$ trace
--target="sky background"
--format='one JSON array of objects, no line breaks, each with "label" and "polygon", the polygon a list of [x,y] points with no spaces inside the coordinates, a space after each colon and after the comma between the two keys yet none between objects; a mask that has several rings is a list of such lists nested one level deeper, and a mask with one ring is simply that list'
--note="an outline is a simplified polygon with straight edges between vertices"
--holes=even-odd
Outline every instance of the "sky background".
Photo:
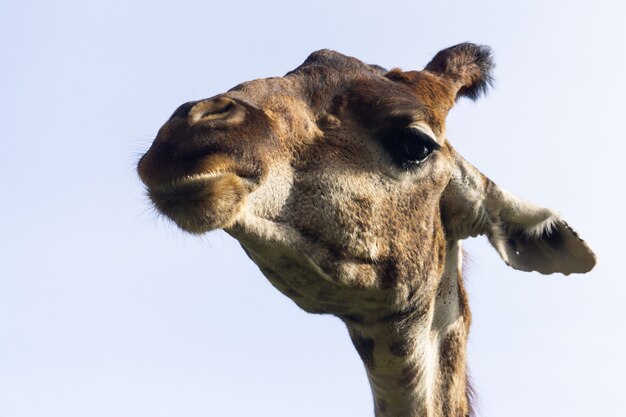
[{"label": "sky background", "polygon": [[0,417],[37,417],[374,416],[366,374],[342,324],[336,318],[308,315],[271,287],[233,239],[220,230],[199,238],[186,235],[150,211],[134,165],[178,104],[218,94],[245,80],[281,75],[299,65],[315,49],[330,48],[388,68],[421,69],[438,50],[466,40],[492,46],[496,57],[495,88],[479,102],[460,101],[448,118],[448,135],[457,150],[502,187],[534,203],[556,208],[598,254],[599,264],[590,274],[566,277],[524,273],[507,268],[483,237],[465,243],[470,259],[465,278],[473,313],[468,362],[477,393],[478,417],[622,416],[626,381],[626,299],[624,221],[624,135],[626,84],[626,7],[622,1],[387,1],[198,1],[0,1]]}]

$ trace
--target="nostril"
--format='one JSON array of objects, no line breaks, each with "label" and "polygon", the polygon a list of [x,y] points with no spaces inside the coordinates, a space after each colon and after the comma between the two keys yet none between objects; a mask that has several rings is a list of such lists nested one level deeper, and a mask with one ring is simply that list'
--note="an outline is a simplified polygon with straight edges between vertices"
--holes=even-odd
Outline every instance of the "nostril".
[{"label": "nostril", "polygon": [[201,101],[196,103],[189,112],[189,120],[192,125],[201,121],[218,120],[224,120],[229,118],[232,114],[236,107],[236,102],[230,98],[224,97],[220,97],[215,99]]},{"label": "nostril", "polygon": [[228,102],[224,107],[218,108],[209,109],[205,109],[201,116],[203,118],[205,118],[222,114],[224,114],[228,112],[232,109],[234,104],[233,102]]}]

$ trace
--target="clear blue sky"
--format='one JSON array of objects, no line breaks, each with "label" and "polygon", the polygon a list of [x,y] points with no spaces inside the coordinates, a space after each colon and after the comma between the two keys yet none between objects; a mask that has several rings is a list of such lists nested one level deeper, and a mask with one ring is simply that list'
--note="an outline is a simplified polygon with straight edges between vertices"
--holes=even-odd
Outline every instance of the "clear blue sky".
[{"label": "clear blue sky", "polygon": [[624,129],[626,86],[626,7],[622,1],[424,2],[243,1],[239,2],[0,1],[0,417],[373,416],[372,405],[364,370],[341,323],[332,317],[308,316],[270,286],[234,241],[221,231],[199,238],[185,235],[149,209],[134,169],[137,158],[148,147],[158,128],[180,103],[217,94],[244,80],[283,74],[300,64],[313,49],[329,48],[387,67],[419,69],[440,49],[465,40],[493,46],[497,65],[495,90],[477,103],[460,102],[449,117],[448,136],[466,158],[506,189],[533,202],[559,210],[598,253],[599,265],[590,275],[565,277],[522,273],[507,268],[483,238],[466,242],[471,259],[466,277],[474,318],[469,347],[469,364],[478,394],[479,416],[621,417],[626,386],[626,349],[624,253]]}]

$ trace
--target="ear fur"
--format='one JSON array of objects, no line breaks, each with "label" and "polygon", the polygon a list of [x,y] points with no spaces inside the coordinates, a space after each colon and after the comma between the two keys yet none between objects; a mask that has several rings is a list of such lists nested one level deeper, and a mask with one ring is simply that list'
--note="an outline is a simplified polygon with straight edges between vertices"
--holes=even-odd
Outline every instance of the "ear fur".
[{"label": "ear fur", "polygon": [[589,271],[596,265],[596,257],[590,248],[578,235],[556,212],[530,204],[502,190],[470,164],[462,158],[450,147],[455,160],[452,177],[442,196],[441,203],[442,219],[448,240],[459,240],[470,236],[485,235],[506,263],[513,268],[524,271],[536,271],[546,275],[558,272],[568,275],[572,273],[584,273]]},{"label": "ear fur", "polygon": [[436,54],[434,58],[426,65],[425,70],[435,73],[452,81],[457,86],[457,98],[463,96],[475,100],[486,93],[486,92],[493,82],[492,71],[495,65],[493,61],[492,52],[490,47],[469,43],[462,43],[443,50]]}]

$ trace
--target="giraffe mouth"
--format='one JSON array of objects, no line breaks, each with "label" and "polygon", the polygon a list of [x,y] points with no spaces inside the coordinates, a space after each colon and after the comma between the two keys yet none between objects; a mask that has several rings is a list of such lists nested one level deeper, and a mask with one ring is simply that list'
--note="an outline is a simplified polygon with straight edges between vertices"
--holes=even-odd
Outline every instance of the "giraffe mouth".
[{"label": "giraffe mouth", "polygon": [[162,200],[160,199],[174,201],[191,199],[195,196],[204,193],[208,187],[209,189],[215,184],[216,180],[226,175],[233,175],[224,171],[220,171],[189,175],[166,182],[161,184],[148,187],[148,194],[151,199]]},{"label": "giraffe mouth", "polygon": [[258,184],[260,178],[255,169],[244,164],[225,154],[213,154],[190,161],[162,160],[157,163],[150,159],[140,162],[140,176],[146,185],[147,194],[156,210],[172,220],[183,230],[196,234],[204,233],[212,230],[231,226],[236,220],[245,202],[247,195],[251,193]]},{"label": "giraffe mouth", "polygon": [[248,181],[234,173],[226,171],[222,172],[218,171],[187,176],[153,187],[148,187],[148,196],[157,210],[175,222],[181,229],[194,234],[201,234],[215,229],[227,227],[233,224],[244,205],[249,189]]}]

